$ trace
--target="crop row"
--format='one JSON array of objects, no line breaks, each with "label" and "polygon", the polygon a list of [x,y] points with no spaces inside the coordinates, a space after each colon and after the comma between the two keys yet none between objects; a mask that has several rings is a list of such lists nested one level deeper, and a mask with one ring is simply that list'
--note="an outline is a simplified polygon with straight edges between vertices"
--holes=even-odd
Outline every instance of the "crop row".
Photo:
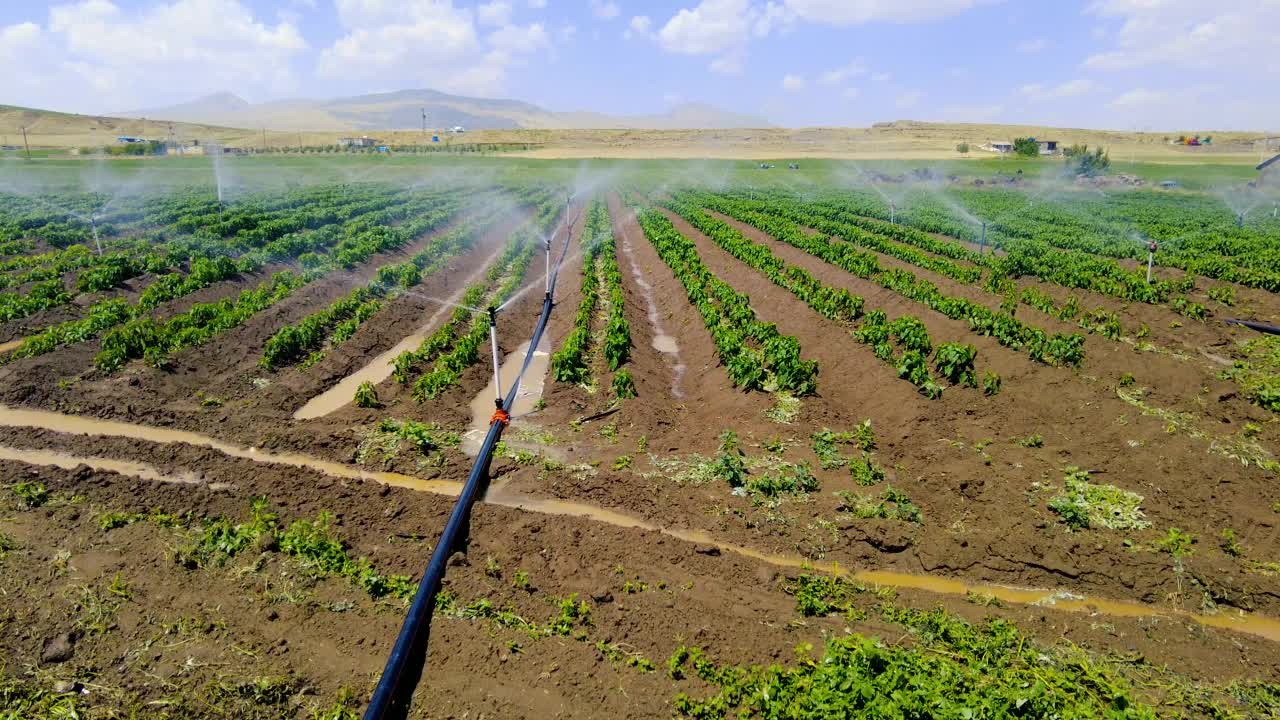
[{"label": "crop row", "polygon": [[[18,319],[48,308],[70,302],[74,296],[64,290],[62,274],[80,268],[75,287],[79,293],[94,293],[107,290],[139,275],[160,273],[183,262],[190,263],[191,272],[186,276],[179,272],[171,272],[160,277],[143,294],[141,305],[149,308],[240,272],[254,272],[270,260],[295,256],[306,250],[316,250],[338,241],[338,236],[328,233],[280,235],[291,228],[314,225],[323,229],[329,220],[339,216],[351,218],[372,214],[387,216],[387,205],[398,201],[397,196],[389,195],[342,207],[322,220],[294,218],[276,223],[269,233],[257,233],[248,244],[242,238],[233,243],[210,239],[206,236],[166,240],[163,229],[132,240],[127,248],[100,256],[79,245],[61,251],[51,264],[33,267],[13,281],[20,282],[47,277],[25,293],[0,293],[0,322]],[[434,198],[417,198],[399,208],[405,213],[416,212],[442,201]],[[359,261],[364,245],[339,242],[339,250],[353,261]],[[232,265],[226,258],[238,248],[250,249]]]},{"label": "crop row", "polygon": [[[769,248],[752,241],[724,222],[705,213],[695,204],[675,200],[667,203],[668,207],[733,256],[766,275],[772,282],[786,289],[821,315],[836,322],[851,323],[863,317],[864,299],[841,288],[833,288],[822,283],[805,270],[788,264],[775,256]],[[856,339],[872,346],[877,357],[895,367],[900,377],[916,386],[921,393],[932,399],[940,398],[943,388],[929,373],[927,361],[934,348],[927,329],[919,319],[905,315],[889,324],[883,311],[869,311],[853,335]],[[975,349],[971,346],[954,343],[945,343],[938,348],[936,360],[939,370],[953,383],[976,387],[974,372]],[[894,356],[890,339],[894,339],[905,349],[901,355]]]},{"label": "crop row", "polygon": [[[615,240],[608,211],[604,203],[598,200],[591,205],[581,239],[583,248],[582,293],[573,328],[566,338],[560,350],[552,356],[550,367],[556,381],[592,385],[589,356],[593,343],[610,371],[615,373],[612,384],[615,396],[621,398],[632,397],[636,393],[630,371],[619,369],[629,359],[631,346],[630,327],[624,316],[624,300],[621,283],[621,275],[617,264]],[[591,330],[592,320],[598,314],[603,315],[602,338],[599,333],[594,338]],[[607,295],[601,303],[602,289]]]},{"label": "crop row", "polygon": [[1050,364],[1078,365],[1083,358],[1083,336],[1079,334],[1051,334],[1019,320],[1004,310],[996,311],[964,298],[943,295],[934,284],[899,268],[882,268],[874,255],[825,236],[807,234],[792,220],[753,211],[751,204],[733,199],[700,194],[682,194],[697,202],[757,228],[778,239],[862,278],[872,281],[909,299],[920,303],[950,318],[967,322],[971,330],[981,335],[991,336],[1001,344],[1014,350],[1025,349],[1033,360]]},{"label": "crop row", "polygon": [[[142,318],[156,307],[242,273],[257,272],[266,262],[297,258],[307,277],[314,277],[333,267],[327,255],[318,254],[335,245],[344,249],[346,259],[367,258],[374,253],[396,248],[409,238],[398,233],[368,232],[346,235],[347,230],[355,231],[362,215],[356,215],[343,226],[326,226],[318,230],[295,233],[275,240],[233,261],[226,256],[198,257],[192,260],[190,272],[164,274],[150,284],[134,305],[121,298],[104,299],[92,304],[81,318],[51,326],[27,338],[21,346],[7,356],[5,360],[41,355],[66,344],[92,339],[120,323]],[[426,209],[428,205],[415,205],[416,209]],[[369,213],[377,208],[368,205]]]},{"label": "crop row", "polygon": [[662,259],[685,288],[689,301],[698,309],[710,334],[720,360],[734,386],[747,390],[779,390],[795,395],[808,395],[816,392],[818,367],[816,361],[802,360],[800,344],[794,337],[780,334],[775,325],[759,321],[752,310],[749,297],[736,291],[713,274],[702,262],[693,243],[676,230],[667,217],[657,210],[646,207],[637,213],[637,220]]},{"label": "crop row", "polygon": [[[322,346],[331,348],[344,342],[387,301],[422,282],[425,278],[443,269],[451,259],[468,248],[499,219],[495,213],[482,220],[469,222],[437,237],[425,248],[405,262],[384,265],[378,269],[374,278],[365,286],[357,288],[328,307],[305,318],[297,324],[283,327],[266,342],[260,365],[267,369],[274,369],[305,360],[304,365],[312,364],[320,358]],[[415,223],[403,229],[407,232],[427,232],[435,227]],[[439,217],[432,220],[442,224],[448,217]]]},{"label": "crop row", "polygon": [[[129,360],[144,357],[153,365],[162,364],[172,352],[202,343],[218,333],[238,325],[252,315],[288,296],[292,291],[340,267],[349,269],[366,261],[373,255],[400,249],[424,233],[448,221],[457,211],[457,206],[452,204],[399,226],[370,226],[365,217],[352,218],[345,227],[346,235],[335,247],[331,255],[320,257],[300,275],[284,272],[275,274],[270,282],[252,291],[244,291],[234,305],[226,300],[216,303],[198,304],[186,312],[161,323],[145,316],[107,334],[103,341],[103,349],[94,361],[100,371],[111,372]],[[402,217],[398,212],[390,217]]]},{"label": "crop row", "polygon": [[[1028,219],[1008,215],[1016,209],[1001,213],[1002,205],[986,206],[984,214],[1001,219],[991,222],[990,242],[1003,248],[1003,255],[977,253],[951,240],[935,237],[928,232],[943,233],[977,242],[978,236],[971,223],[958,222],[924,199],[909,212],[896,214],[899,224],[887,223],[888,213],[875,200],[852,193],[830,194],[803,204],[784,192],[770,193],[769,209],[797,209],[802,214],[789,216],[803,222],[805,212],[828,219],[826,225],[810,221],[817,228],[857,241],[849,232],[858,229],[889,237],[932,253],[990,268],[985,287],[993,292],[1002,292],[1014,278],[1029,276],[1068,288],[1076,288],[1131,301],[1168,305],[1174,311],[1197,319],[1206,314],[1205,308],[1179,295],[1195,289],[1195,277],[1146,282],[1145,272],[1127,270],[1111,259],[1080,250],[1055,247],[1053,239],[1060,228],[1050,222],[1017,236],[1001,230],[1030,223]],[[962,267],[934,257],[917,258],[907,249],[890,245],[877,250],[966,283],[976,281],[978,269]],[[984,198],[992,193],[977,193]]]},{"label": "crop row", "polygon": [[[470,308],[499,305],[516,292],[533,257],[541,245],[539,239],[557,218],[560,208],[559,202],[544,201],[530,227],[524,227],[514,232],[499,258],[489,267],[483,280],[467,288],[459,304],[447,321],[415,349],[402,353],[393,360],[393,377],[402,384],[413,384],[412,396],[420,402],[431,399],[458,382],[462,371],[479,360],[479,348],[488,335],[488,318],[482,313],[474,313]],[[465,333],[460,334],[468,320],[472,321]]]}]

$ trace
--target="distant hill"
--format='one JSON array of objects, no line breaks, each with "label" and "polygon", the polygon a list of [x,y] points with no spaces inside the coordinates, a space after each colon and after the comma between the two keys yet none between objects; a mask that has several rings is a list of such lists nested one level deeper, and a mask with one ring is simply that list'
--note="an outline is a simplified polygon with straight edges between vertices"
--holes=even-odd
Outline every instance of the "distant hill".
[{"label": "distant hill", "polygon": [[421,129],[424,108],[429,128],[461,126],[471,130],[543,129],[702,129],[765,128],[773,126],[762,118],[724,111],[706,104],[683,104],[658,115],[618,116],[592,112],[555,112],[518,100],[463,97],[426,89],[417,89],[330,99],[289,99],[253,104],[231,93],[218,93],[177,105],[113,113],[120,117],[275,130],[354,131]]}]

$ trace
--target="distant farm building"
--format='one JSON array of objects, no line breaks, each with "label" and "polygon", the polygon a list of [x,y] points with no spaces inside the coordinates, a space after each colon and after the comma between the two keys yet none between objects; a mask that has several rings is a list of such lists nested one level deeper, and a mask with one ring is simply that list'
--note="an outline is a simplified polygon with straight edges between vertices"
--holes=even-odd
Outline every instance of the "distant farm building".
[{"label": "distant farm building", "polygon": [[345,148],[361,149],[368,148],[375,148],[383,143],[379,140],[365,136],[357,138],[349,137],[339,139],[339,146]]},{"label": "distant farm building", "polygon": [[145,138],[129,136],[119,136],[116,140],[117,143],[124,144],[131,144],[146,143],[147,141]]},{"label": "distant farm building", "polygon": [[243,148],[228,146],[212,143],[205,143],[203,147],[203,153],[206,155],[246,155],[247,151]]},{"label": "distant farm building", "polygon": [[[980,148],[987,151],[1004,154],[1012,153],[1014,150],[1014,143],[1009,141],[990,141]],[[1054,155],[1058,153],[1059,140],[1039,140],[1031,138],[1039,147],[1039,154],[1043,156]]]}]

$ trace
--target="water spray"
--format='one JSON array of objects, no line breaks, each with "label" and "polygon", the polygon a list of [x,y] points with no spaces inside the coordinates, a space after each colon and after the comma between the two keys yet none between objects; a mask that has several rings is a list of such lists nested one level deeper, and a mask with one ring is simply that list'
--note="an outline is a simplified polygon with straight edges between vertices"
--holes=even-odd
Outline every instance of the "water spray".
[{"label": "water spray", "polygon": [[890,213],[890,224],[896,224],[896,206],[892,199],[889,203]]},{"label": "water spray", "polygon": [[1245,212],[1237,213],[1236,222],[1236,227],[1240,229],[1244,228]]},{"label": "water spray", "polygon": [[1147,282],[1149,286],[1152,281],[1152,276],[1154,256],[1158,249],[1158,244],[1154,241],[1150,241],[1148,244]]},{"label": "water spray", "polygon": [[487,310],[489,317],[489,332],[491,343],[491,347],[493,366],[495,394],[496,392],[495,405],[497,410],[503,410],[503,402],[499,368],[498,347],[496,333],[496,326],[497,308],[491,305]]},{"label": "water spray", "polygon": [[981,226],[980,249],[980,255],[985,253],[985,246],[987,234],[987,222],[983,221]]},{"label": "water spray", "polygon": [[98,230],[96,224],[96,214],[91,214],[90,221],[92,232],[95,242],[96,249],[99,256],[103,254],[102,248],[100,242]]}]

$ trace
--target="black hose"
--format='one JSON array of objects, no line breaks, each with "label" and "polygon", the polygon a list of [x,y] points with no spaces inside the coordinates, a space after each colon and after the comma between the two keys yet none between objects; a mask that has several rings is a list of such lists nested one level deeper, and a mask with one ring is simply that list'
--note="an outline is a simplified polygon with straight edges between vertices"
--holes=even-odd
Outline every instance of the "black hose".
[{"label": "black hose", "polygon": [[[493,451],[505,427],[505,422],[493,421],[490,426],[468,478],[451,513],[419,585],[380,679],[364,715],[364,720],[382,720],[406,718],[411,699],[425,666],[430,627],[436,597],[440,589],[449,558],[468,529],[471,510],[476,500],[484,494],[489,480],[488,473]],[[542,311],[532,336],[521,371],[520,378],[527,369],[548,322],[553,305],[552,299],[559,270],[558,265],[549,292],[544,298]],[[519,387],[518,376],[504,400],[503,408],[509,413],[514,404]]]},{"label": "black hose", "polygon": [[1248,320],[1230,319],[1226,319],[1225,323],[1247,327],[1265,333],[1275,335],[1280,335],[1280,326],[1271,325]]}]

